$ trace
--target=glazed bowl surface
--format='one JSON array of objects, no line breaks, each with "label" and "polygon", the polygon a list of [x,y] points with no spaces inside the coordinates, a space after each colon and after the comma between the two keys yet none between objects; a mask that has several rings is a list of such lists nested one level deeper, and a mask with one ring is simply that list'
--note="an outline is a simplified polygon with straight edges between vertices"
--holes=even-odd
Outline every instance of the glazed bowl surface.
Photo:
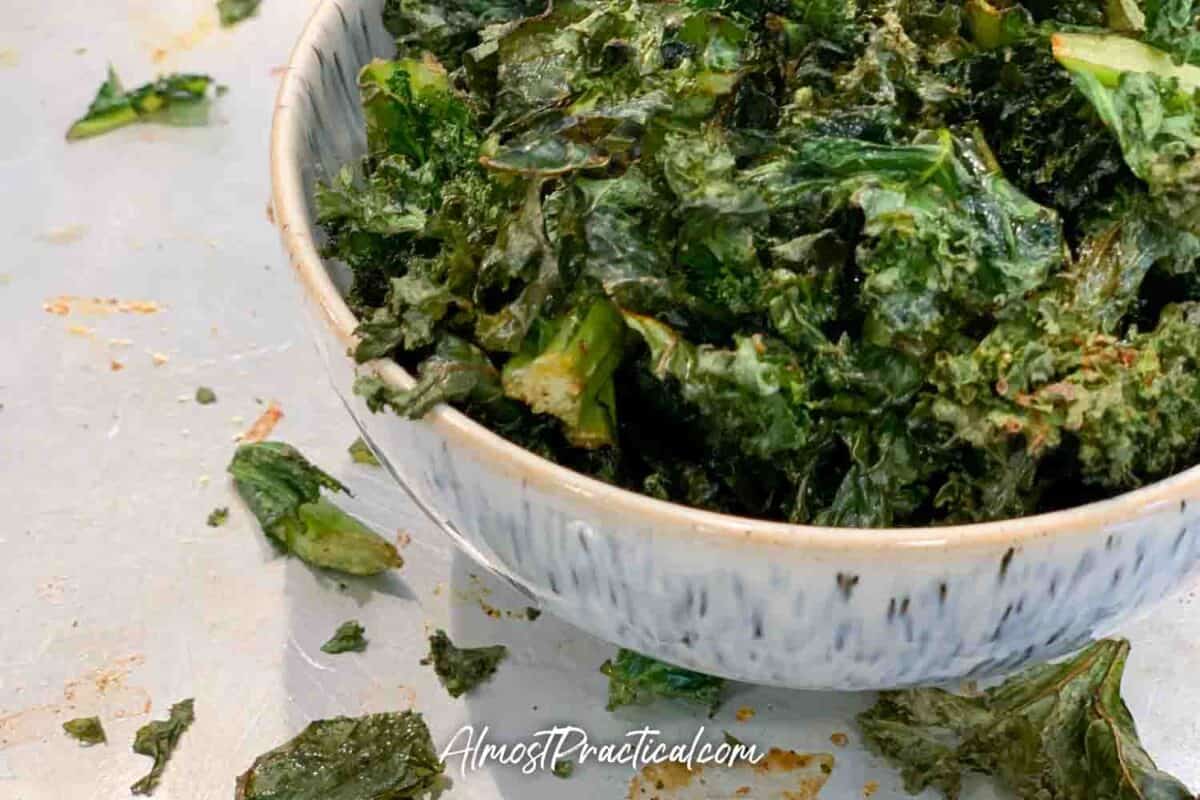
[{"label": "glazed bowl surface", "polygon": [[[318,6],[294,51],[280,89],[270,143],[274,215],[314,319],[314,330],[336,390],[403,490],[474,559],[562,618],[611,642],[693,669],[749,682],[807,689],[874,689],[991,676],[1070,652],[1181,587],[1200,565],[1200,467],[1102,503],[1012,521],[935,528],[877,530],[818,528],[726,516],[654,500],[567,470],[511,444],[449,407],[439,407],[420,422],[371,412],[350,390],[357,369],[348,354],[357,322],[341,297],[350,280],[345,266],[321,259],[312,208],[313,186],[365,152],[365,137],[355,75],[371,58],[391,56],[395,48],[381,23],[382,0],[326,0]],[[392,384],[408,387],[413,379],[392,361],[366,366]]]}]

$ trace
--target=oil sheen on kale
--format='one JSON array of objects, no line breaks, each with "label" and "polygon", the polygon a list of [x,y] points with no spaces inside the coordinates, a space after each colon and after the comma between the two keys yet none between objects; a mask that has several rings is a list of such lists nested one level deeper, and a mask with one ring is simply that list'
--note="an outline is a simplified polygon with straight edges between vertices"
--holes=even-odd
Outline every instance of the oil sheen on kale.
[{"label": "oil sheen on kale", "polygon": [[396,60],[371,62],[358,75],[369,153],[320,185],[314,201],[330,255],[346,264],[355,276],[347,298],[360,318],[358,360],[392,357],[419,378],[407,392],[363,376],[355,387],[371,406],[416,418],[447,401],[517,444],[565,466],[657,498],[728,513],[825,526],[896,527],[1007,519],[1108,497],[1172,475],[1200,457],[1200,104],[1200,36],[1191,2],[1134,4],[897,0],[739,0],[496,2],[390,0],[384,22],[399,42]]}]

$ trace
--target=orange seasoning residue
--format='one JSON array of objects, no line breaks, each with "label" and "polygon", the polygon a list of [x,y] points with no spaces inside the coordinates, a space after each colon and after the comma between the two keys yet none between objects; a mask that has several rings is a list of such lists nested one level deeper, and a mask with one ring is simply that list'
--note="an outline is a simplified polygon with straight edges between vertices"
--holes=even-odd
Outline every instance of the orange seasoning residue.
[{"label": "orange seasoning residue", "polygon": [[878,791],[879,785],[877,781],[872,780],[866,782],[863,787],[863,798],[870,798]]},{"label": "orange seasoning residue", "polygon": [[162,310],[163,306],[155,301],[137,300],[121,300],[116,298],[84,297],[69,295],[61,295],[43,302],[43,311],[60,316],[65,316],[75,313],[87,315],[104,315],[116,313],[152,314]]},{"label": "orange seasoning residue", "polygon": [[830,735],[830,740],[832,744],[838,747],[845,747],[848,743],[848,735],[841,732],[836,732]]},{"label": "orange seasoning residue", "polygon": [[249,443],[260,442],[269,437],[278,422],[284,415],[280,406],[272,400],[267,408],[241,437],[240,441]]},{"label": "orange seasoning residue", "polygon": [[754,708],[747,706],[741,706],[735,713],[736,720],[740,723],[744,723],[749,721],[754,718],[756,712]]}]

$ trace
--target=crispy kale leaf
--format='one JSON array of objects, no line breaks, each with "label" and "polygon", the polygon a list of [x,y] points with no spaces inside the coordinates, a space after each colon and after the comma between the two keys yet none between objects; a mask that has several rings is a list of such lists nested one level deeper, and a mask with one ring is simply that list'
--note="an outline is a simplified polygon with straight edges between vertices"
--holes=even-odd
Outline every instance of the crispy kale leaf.
[{"label": "crispy kale leaf", "polygon": [[1200,204],[1195,199],[1200,178],[1200,128],[1195,93],[1200,87],[1200,67],[1173,64],[1169,55],[1122,38],[1063,34],[1054,38],[1055,57],[1072,71],[1077,86],[1092,104],[1100,120],[1113,132],[1133,173],[1146,182],[1150,192],[1173,223],[1192,233],[1200,233]]},{"label": "crispy kale leaf", "polygon": [[1195,98],[1200,66],[1189,63],[1196,18],[1189,0],[1045,1],[828,0],[805,2],[575,0],[531,7],[522,0],[489,5],[391,0],[384,17],[400,43],[397,60],[371,62],[359,76],[369,153],[317,189],[317,214],[329,236],[326,252],[351,268],[350,304],[360,317],[358,361],[390,357],[419,378],[407,391],[366,376],[356,386],[371,407],[417,417],[446,401],[522,447],[608,482],[707,509],[820,525],[893,527],[1012,517],[1108,496],[1180,470],[1200,453],[1189,444],[1200,421],[1189,376],[1200,251]]},{"label": "crispy kale leaf", "polygon": [[321,488],[340,492],[347,490],[341,483],[309,462],[295,448],[281,442],[260,442],[239,446],[228,468],[238,492],[254,514],[265,533],[288,551],[314,566],[325,567],[356,575],[373,575],[402,565],[403,561],[393,545],[321,496]]},{"label": "crispy kale leaf", "polygon": [[347,652],[361,652],[366,649],[368,641],[364,636],[365,628],[355,620],[350,620],[341,624],[330,639],[322,645],[321,650],[329,654],[339,654]]},{"label": "crispy kale leaf", "polygon": [[69,720],[63,723],[63,728],[67,735],[77,740],[82,746],[90,746],[108,742],[100,718],[93,716]]},{"label": "crispy kale leaf", "polygon": [[229,511],[227,507],[219,507],[212,510],[206,520],[206,524],[210,527],[219,527],[225,524],[228,519]]},{"label": "crispy kale leaf", "polygon": [[154,763],[149,773],[132,785],[131,792],[136,795],[149,795],[153,793],[159,782],[167,763],[178,744],[181,737],[194,721],[193,699],[186,699],[171,706],[168,719],[152,721],[137,730],[132,748],[135,753],[153,758]]},{"label": "crispy kale leaf", "polygon": [[501,645],[472,648],[459,648],[454,645],[444,631],[439,629],[429,638],[430,654],[420,662],[425,665],[432,665],[440,681],[450,695],[455,698],[473,690],[477,686],[491,678],[500,662],[507,657],[507,648]]},{"label": "crispy kale leaf", "polygon": [[351,456],[352,460],[356,463],[377,467],[381,466],[381,463],[364,439],[360,436],[349,446],[348,451]]},{"label": "crispy kale leaf", "polygon": [[959,697],[935,688],[882,693],[878,703],[858,718],[868,745],[901,767],[906,789],[914,794],[932,785],[950,800],[960,796],[962,777],[971,771],[992,775],[1022,799],[1079,800],[1096,797],[1188,800],[1194,796],[1179,781],[1158,769],[1139,741],[1134,722],[1119,693],[1129,644],[1121,640],[1101,640],[1066,662],[1029,668],[979,697]]},{"label": "crispy kale leaf", "polygon": [[99,135],[136,122],[151,122],[173,125],[200,125],[206,123],[212,94],[221,91],[209,76],[183,73],[168,75],[129,91],[125,90],[111,65],[107,77],[84,116],[72,124],[66,135],[67,140],[76,140]]},{"label": "crispy kale leaf", "polygon": [[257,14],[261,0],[217,0],[217,7],[221,27],[230,27]]},{"label": "crispy kale leaf", "polygon": [[236,800],[358,800],[363,797],[393,800],[414,800],[434,794],[440,785],[444,766],[438,759],[427,727],[419,712],[406,711],[370,715],[357,718],[341,717],[313,722],[295,738],[275,749],[258,757],[253,764],[237,781]]},{"label": "crispy kale leaf", "polygon": [[724,679],[688,670],[621,648],[614,659],[606,661],[600,669],[609,679],[609,695],[607,710],[612,711],[624,705],[651,703],[657,697],[682,699],[701,704],[709,710],[710,717],[720,707],[725,686]]}]

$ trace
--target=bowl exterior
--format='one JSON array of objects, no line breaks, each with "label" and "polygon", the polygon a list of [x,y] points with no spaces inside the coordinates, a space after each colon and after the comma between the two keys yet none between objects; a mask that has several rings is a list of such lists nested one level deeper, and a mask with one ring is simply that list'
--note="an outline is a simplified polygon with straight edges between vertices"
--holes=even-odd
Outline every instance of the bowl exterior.
[{"label": "bowl exterior", "polygon": [[346,309],[311,277],[325,271],[340,288],[349,278],[338,264],[321,264],[312,247],[310,200],[313,181],[363,153],[364,138],[354,79],[362,63],[393,50],[379,20],[381,0],[321,4],[297,49],[277,108],[272,153],[276,211],[290,257],[305,284],[314,329],[334,386],[405,491],[474,558],[564,619],[606,640],[691,668],[749,682],[810,689],[874,689],[996,675],[1070,652],[1180,587],[1200,564],[1200,496],[1190,497],[1196,482],[1188,482],[1168,501],[1145,505],[1135,515],[1093,516],[1094,524],[1064,526],[968,540],[930,530],[920,537],[805,541],[803,536],[763,535],[754,522],[711,524],[703,514],[665,513],[661,504],[608,503],[611,490],[589,490],[587,482],[557,485],[526,457],[497,458],[435,421],[413,421],[371,412],[349,392],[357,370],[347,354]]}]

